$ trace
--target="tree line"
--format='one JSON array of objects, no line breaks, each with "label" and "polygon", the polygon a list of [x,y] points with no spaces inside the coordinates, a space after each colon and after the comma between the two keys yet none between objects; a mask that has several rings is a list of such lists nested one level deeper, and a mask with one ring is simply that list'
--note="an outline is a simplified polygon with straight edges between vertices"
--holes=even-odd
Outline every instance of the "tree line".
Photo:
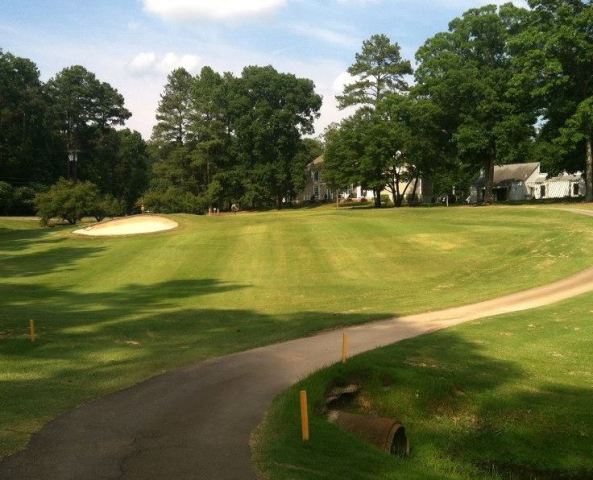
[{"label": "tree line", "polygon": [[337,190],[360,184],[374,191],[376,206],[381,204],[380,191],[385,188],[391,191],[395,205],[401,205],[406,189],[413,188],[420,176],[433,178],[436,193],[450,193],[451,186],[467,186],[481,169],[486,182],[484,202],[491,203],[494,166],[514,162],[539,161],[552,172],[586,170],[587,200],[593,200],[593,9],[591,1],[569,0],[529,0],[529,10],[509,4],[498,7],[493,5],[472,9],[450,22],[448,31],[439,33],[426,41],[416,54],[417,66],[414,73],[410,62],[401,58],[400,47],[384,35],[375,35],[365,42],[349,71],[354,80],[338,98],[341,108],[356,106],[356,113],[325,131],[325,176]]},{"label": "tree line", "polygon": [[[0,214],[29,214],[38,208],[42,217],[60,216],[72,222],[84,215],[106,216],[137,211],[204,213],[214,209],[227,210],[233,205],[249,209],[290,206],[306,183],[305,167],[316,155],[325,154],[324,178],[335,191],[358,185],[375,192],[376,206],[381,206],[380,192],[387,187],[397,207],[408,194],[414,194],[420,177],[431,177],[437,193],[448,193],[453,186],[467,186],[481,169],[486,177],[485,202],[492,201],[493,165],[513,162],[540,161],[549,172],[586,170],[587,200],[593,200],[593,7],[590,0],[529,0],[529,10],[508,4],[471,9],[450,23],[448,31],[436,34],[417,50],[415,65],[402,57],[400,47],[383,34],[366,39],[349,70],[352,80],[338,97],[339,108],[354,108],[355,112],[340,123],[329,126],[320,141],[311,138],[322,102],[311,80],[276,71],[272,66],[248,66],[238,75],[205,67],[195,76],[180,68],[170,73],[159,103],[152,138],[146,143],[139,133],[123,128],[130,114],[119,91],[81,66],[69,66],[44,83],[34,62],[0,50]],[[58,211],[63,204],[75,205],[71,212]]]},{"label": "tree line", "polygon": [[245,68],[239,77],[228,73],[221,74],[206,66],[194,77],[182,68],[171,73],[157,110],[157,123],[154,129],[151,147],[154,155],[153,178],[143,200],[147,207],[157,211],[187,211],[199,213],[213,209],[228,209],[234,204],[250,209],[271,207],[281,208],[292,203],[305,181],[305,165],[320,152],[318,143],[302,137],[314,133],[313,122],[318,116],[322,101],[312,81],[276,71],[273,67],[250,66]]},{"label": "tree line", "polygon": [[[32,61],[0,50],[0,214],[33,214],[35,195],[46,190],[61,178],[73,181],[80,178],[93,183],[112,205],[118,205],[116,213],[132,210],[148,183],[149,154],[147,145],[138,132],[115,128],[123,125],[131,114],[125,107],[123,97],[108,83],[102,82],[82,66],[73,66],[64,69],[44,84],[40,79],[40,72]],[[76,155],[76,161],[69,161],[69,155]]]}]

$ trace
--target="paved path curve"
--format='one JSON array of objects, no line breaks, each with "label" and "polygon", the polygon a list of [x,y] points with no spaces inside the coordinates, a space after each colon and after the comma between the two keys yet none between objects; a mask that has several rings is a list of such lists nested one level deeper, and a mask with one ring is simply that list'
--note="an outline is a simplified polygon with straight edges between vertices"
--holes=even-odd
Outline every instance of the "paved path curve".
[{"label": "paved path curve", "polygon": [[[332,331],[310,337],[268,346],[204,362],[159,376],[135,386],[87,404],[53,420],[32,438],[26,450],[5,459],[0,465],[0,480],[28,480],[161,479],[248,480],[257,478],[251,463],[249,438],[275,396],[307,374],[337,361],[342,332]],[[348,329],[352,353],[356,354],[424,333],[444,328],[474,319],[544,306],[593,290],[593,267],[566,279],[544,286],[471,305],[366,324]],[[574,212],[593,216],[593,211],[570,209]]]}]

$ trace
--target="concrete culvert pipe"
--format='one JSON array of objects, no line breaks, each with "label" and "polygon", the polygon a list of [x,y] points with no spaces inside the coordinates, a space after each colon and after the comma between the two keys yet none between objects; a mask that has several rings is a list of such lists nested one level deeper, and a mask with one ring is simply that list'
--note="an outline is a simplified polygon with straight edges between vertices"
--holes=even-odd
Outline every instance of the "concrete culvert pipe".
[{"label": "concrete culvert pipe", "polygon": [[405,427],[398,422],[388,418],[368,416],[338,411],[331,411],[328,417],[329,421],[337,425],[344,430],[349,432],[361,439],[369,443],[374,445],[385,452],[396,456],[405,457],[409,455],[409,441],[406,434]]}]

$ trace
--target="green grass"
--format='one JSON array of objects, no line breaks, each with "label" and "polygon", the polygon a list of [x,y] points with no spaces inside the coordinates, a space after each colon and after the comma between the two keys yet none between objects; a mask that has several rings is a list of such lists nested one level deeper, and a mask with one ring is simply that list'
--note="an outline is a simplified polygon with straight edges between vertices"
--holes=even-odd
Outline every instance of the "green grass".
[{"label": "green grass", "polygon": [[[589,295],[541,309],[478,321],[406,341],[353,358],[346,366],[338,365],[317,373],[277,398],[258,436],[257,461],[269,480],[325,479],[374,480],[384,479],[427,480],[445,479],[468,480],[491,479],[538,480],[593,479],[593,295]],[[325,392],[333,386],[357,381],[363,385],[362,394],[347,408],[357,412],[398,419],[405,425],[411,442],[411,456],[406,459],[395,458],[365,444],[326,421],[321,413]],[[311,425],[311,442],[305,446],[300,442],[298,389],[307,389],[314,414]]]},{"label": "green grass", "polygon": [[[399,210],[342,210],[320,209],[215,217],[175,216],[181,227],[175,231],[153,235],[106,239],[75,238],[70,227],[38,228],[32,221],[0,219],[0,457],[23,447],[30,435],[55,415],[84,402],[178,366],[201,359],[313,333],[322,329],[477,301],[548,282],[593,265],[593,219],[562,212],[506,208],[409,209]],[[27,340],[28,319],[36,320],[39,339],[33,346]]]}]

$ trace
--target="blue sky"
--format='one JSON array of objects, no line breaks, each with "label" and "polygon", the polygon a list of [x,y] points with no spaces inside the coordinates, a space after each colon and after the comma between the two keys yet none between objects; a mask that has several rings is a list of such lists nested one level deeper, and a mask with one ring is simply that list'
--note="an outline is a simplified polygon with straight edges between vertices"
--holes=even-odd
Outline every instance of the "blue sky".
[{"label": "blue sky", "polygon": [[321,133],[326,125],[341,118],[345,114],[337,109],[334,97],[347,79],[346,71],[364,39],[375,33],[384,33],[401,45],[403,56],[412,60],[416,50],[428,37],[447,28],[448,22],[469,8],[496,2],[483,0],[119,0],[0,0],[0,48],[31,59],[37,63],[45,81],[67,65],[81,64],[115,87],[125,96],[127,107],[134,113],[127,125],[149,137],[154,120],[154,113],[168,71],[180,65],[195,73],[206,64],[218,70],[239,73],[244,65],[274,65],[277,69],[313,79],[324,100],[321,117],[317,123],[317,133]]}]

